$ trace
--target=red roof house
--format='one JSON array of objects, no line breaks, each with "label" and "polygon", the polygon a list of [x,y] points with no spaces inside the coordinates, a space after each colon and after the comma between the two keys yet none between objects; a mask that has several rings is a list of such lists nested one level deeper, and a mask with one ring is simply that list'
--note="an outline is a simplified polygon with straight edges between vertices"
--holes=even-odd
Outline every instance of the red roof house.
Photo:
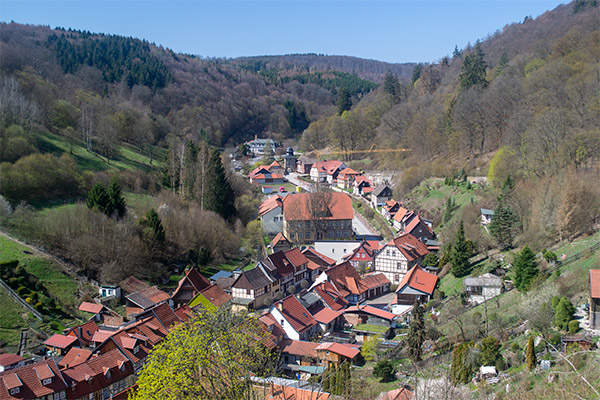
[{"label": "red roof house", "polygon": [[417,265],[416,265],[406,274],[396,290],[397,296],[397,304],[401,304],[410,305],[414,304],[415,300],[422,304],[426,303],[432,296],[438,281],[438,276],[427,272]]},{"label": "red roof house", "polygon": [[287,338],[298,340],[306,340],[313,336],[318,331],[319,327],[317,322],[310,313],[299,301],[295,296],[291,295],[271,305],[269,312],[273,319],[279,323],[285,332]]},{"label": "red roof house", "polygon": [[54,352],[60,355],[66,354],[70,348],[74,346],[79,340],[75,337],[71,336],[67,336],[59,334],[55,334],[49,338],[45,341],[43,343],[49,350]]},{"label": "red roof house", "polygon": [[93,303],[87,302],[82,302],[80,306],[79,305],[79,310],[82,311],[94,314],[99,314],[104,308],[104,306],[100,304]]},{"label": "red roof house", "polygon": [[176,307],[182,304],[188,304],[196,294],[210,286],[209,280],[202,275],[196,268],[191,268],[186,271],[185,276],[180,280],[177,288],[171,297],[173,307]]},{"label": "red roof house", "polygon": [[56,364],[53,359],[49,359],[21,367],[0,372],[0,399],[30,399],[47,398],[51,397],[62,399],[66,398],[67,385]]},{"label": "red roof house", "polygon": [[591,269],[589,272],[590,296],[589,305],[590,303],[589,312],[590,328],[595,329],[600,329],[600,269]]},{"label": "red roof house", "polygon": [[82,346],[88,346],[92,344],[92,339],[95,333],[99,328],[95,321],[90,321],[88,322],[68,329],[65,333],[68,336],[72,336],[77,338]]}]

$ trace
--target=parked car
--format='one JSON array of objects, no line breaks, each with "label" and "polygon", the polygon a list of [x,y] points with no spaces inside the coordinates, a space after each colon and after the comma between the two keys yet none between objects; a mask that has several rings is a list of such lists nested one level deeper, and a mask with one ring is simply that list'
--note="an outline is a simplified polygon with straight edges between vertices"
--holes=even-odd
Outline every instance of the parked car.
[{"label": "parked car", "polygon": [[286,192],[286,191],[285,187],[281,186],[279,189],[280,192]]}]

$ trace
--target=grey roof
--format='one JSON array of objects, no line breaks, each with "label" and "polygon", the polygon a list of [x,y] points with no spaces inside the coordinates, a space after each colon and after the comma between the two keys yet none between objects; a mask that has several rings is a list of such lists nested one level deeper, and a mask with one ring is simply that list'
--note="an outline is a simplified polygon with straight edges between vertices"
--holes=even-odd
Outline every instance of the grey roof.
[{"label": "grey roof", "polygon": [[501,287],[503,286],[502,279],[490,273],[485,274],[478,277],[469,277],[465,279],[464,284],[466,286],[484,286]]},{"label": "grey roof", "polygon": [[482,208],[481,209],[480,208],[481,214],[486,215],[494,215],[494,211],[489,209]]},{"label": "grey roof", "polygon": [[126,296],[128,300],[138,305],[144,309],[147,309],[154,306],[156,303],[148,298],[140,292],[136,292]]},{"label": "grey roof", "polygon": [[217,286],[226,291],[230,291],[232,286],[235,282],[237,278],[229,277],[219,277],[215,282]]},{"label": "grey roof", "polygon": [[301,156],[297,159],[300,161],[306,164],[313,164],[317,162],[317,159],[311,158],[307,156]]},{"label": "grey roof", "polygon": [[387,184],[383,183],[381,183],[373,190],[372,195],[379,197],[382,193],[383,191],[387,189],[390,191],[391,191],[391,189]]},{"label": "grey roof", "polygon": [[212,281],[216,281],[221,277],[228,278],[232,276],[233,275],[232,272],[228,271],[221,270],[216,273],[209,278]]},{"label": "grey roof", "polygon": [[319,302],[320,300],[319,296],[312,292],[310,292],[300,298],[300,303],[306,308],[308,308],[313,305]]},{"label": "grey roof", "polygon": [[257,267],[247,271],[243,271],[236,281],[232,286],[236,288],[247,289],[251,289],[255,290],[266,286],[271,283],[271,279],[265,274],[261,268]]}]

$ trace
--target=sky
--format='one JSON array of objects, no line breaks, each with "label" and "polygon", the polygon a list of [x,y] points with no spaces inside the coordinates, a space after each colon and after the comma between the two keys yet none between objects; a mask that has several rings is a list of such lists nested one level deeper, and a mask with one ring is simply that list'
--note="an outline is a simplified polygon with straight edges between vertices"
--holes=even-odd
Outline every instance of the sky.
[{"label": "sky", "polygon": [[136,37],[167,47],[175,51],[207,57],[228,57],[306,53],[353,56],[395,63],[410,62],[433,62],[452,53],[456,45],[461,48],[501,29],[508,24],[522,21],[527,16],[536,17],[562,3],[556,0],[386,0],[305,0],[301,1],[283,0],[254,1],[206,0],[171,1],[159,0],[74,0],[66,1],[0,0],[0,21],[45,25]]}]

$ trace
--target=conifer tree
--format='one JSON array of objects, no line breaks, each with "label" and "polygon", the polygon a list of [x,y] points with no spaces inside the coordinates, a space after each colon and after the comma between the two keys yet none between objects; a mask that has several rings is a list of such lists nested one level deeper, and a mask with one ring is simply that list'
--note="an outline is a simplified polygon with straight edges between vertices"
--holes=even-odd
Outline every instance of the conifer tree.
[{"label": "conifer tree", "polygon": [[422,352],[422,344],[425,339],[425,326],[423,309],[420,305],[417,300],[415,300],[411,316],[408,335],[407,339],[409,356],[415,363],[421,360]]},{"label": "conifer tree", "polygon": [[152,243],[156,242],[160,243],[164,243],[165,239],[165,233],[160,218],[155,210],[152,209],[147,212],[145,216],[141,222],[142,225],[149,229],[149,233],[150,239]]},{"label": "conifer tree", "polygon": [[514,280],[515,286],[519,291],[524,292],[528,290],[533,278],[537,275],[538,271],[535,255],[531,249],[526,245],[517,256],[514,263]]},{"label": "conifer tree", "polygon": [[535,351],[534,341],[532,336],[530,336],[528,340],[528,342],[526,352],[526,363],[527,367],[529,370],[533,370],[536,366],[537,365],[537,361]]},{"label": "conifer tree", "polygon": [[465,56],[459,77],[461,90],[465,90],[475,86],[487,87],[486,72],[487,66],[484,59],[484,54],[479,44],[477,44],[472,52]]},{"label": "conifer tree", "polygon": [[105,213],[109,207],[109,197],[103,185],[97,182],[88,194],[86,201],[87,207],[92,210],[96,210]]},{"label": "conifer tree", "polygon": [[451,252],[450,256],[451,270],[452,274],[456,277],[461,277],[465,276],[468,272],[470,264],[469,259],[468,245],[466,239],[465,240],[464,225],[462,221],[461,221]]},{"label": "conifer tree", "polygon": [[342,115],[344,111],[348,111],[351,109],[352,103],[351,95],[348,89],[344,86],[341,86],[338,92],[337,103],[337,111],[338,115]]},{"label": "conifer tree", "polygon": [[569,322],[572,320],[575,312],[575,308],[571,302],[568,298],[563,296],[560,300],[555,307],[555,326],[562,330],[567,330]]},{"label": "conifer tree", "polygon": [[514,186],[514,184],[510,175],[509,174],[504,182],[500,196],[498,198],[498,204],[495,210],[489,227],[490,233],[492,236],[503,249],[507,249],[512,247],[513,243],[514,232],[518,223],[518,218],[510,206],[508,200]]},{"label": "conifer tree", "polygon": [[452,355],[452,362],[450,372],[450,376],[451,382],[455,385],[463,383],[468,383],[470,380],[473,372],[470,364],[468,361],[468,356],[471,349],[472,345],[471,343],[461,343],[454,348]]},{"label": "conifer tree", "polygon": [[215,212],[227,220],[235,214],[234,199],[234,193],[227,179],[226,173],[221,160],[219,152],[213,148],[210,155],[210,161],[206,170],[204,196],[204,208]]},{"label": "conifer tree", "polygon": [[116,180],[112,180],[107,192],[109,203],[110,212],[106,212],[109,216],[116,212],[119,218],[124,216],[126,212],[126,202],[122,194],[121,187]]}]

